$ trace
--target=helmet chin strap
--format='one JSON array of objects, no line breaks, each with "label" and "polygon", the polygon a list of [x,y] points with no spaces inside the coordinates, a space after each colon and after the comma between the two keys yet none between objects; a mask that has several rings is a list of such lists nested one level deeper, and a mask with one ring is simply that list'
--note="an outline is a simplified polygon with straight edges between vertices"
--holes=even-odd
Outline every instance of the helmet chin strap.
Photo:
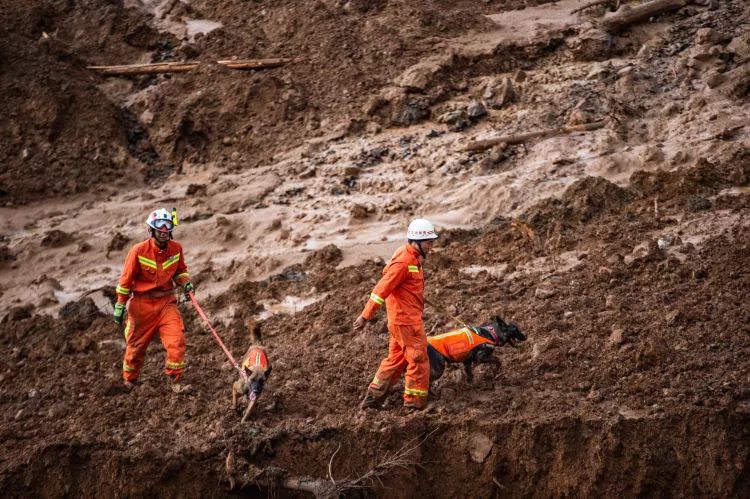
[{"label": "helmet chin strap", "polygon": [[424,261],[427,257],[427,256],[422,248],[422,240],[419,240],[415,241],[417,244],[418,249]]}]

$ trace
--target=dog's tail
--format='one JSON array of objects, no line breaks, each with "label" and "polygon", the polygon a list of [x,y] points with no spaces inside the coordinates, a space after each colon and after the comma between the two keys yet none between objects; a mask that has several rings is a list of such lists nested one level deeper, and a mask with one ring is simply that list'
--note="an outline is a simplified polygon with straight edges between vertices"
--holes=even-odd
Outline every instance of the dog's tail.
[{"label": "dog's tail", "polygon": [[261,329],[259,324],[255,320],[251,319],[247,323],[249,335],[251,339],[251,343],[255,345],[261,345],[262,343]]}]

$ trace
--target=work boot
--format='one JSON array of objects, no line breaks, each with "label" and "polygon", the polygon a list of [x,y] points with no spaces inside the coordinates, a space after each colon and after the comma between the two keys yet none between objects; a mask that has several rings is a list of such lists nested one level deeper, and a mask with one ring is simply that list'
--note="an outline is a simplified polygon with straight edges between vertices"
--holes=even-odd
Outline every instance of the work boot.
[{"label": "work boot", "polygon": [[360,405],[360,409],[364,410],[369,409],[379,409],[382,407],[383,397],[377,398],[373,397],[369,392],[362,401]]}]

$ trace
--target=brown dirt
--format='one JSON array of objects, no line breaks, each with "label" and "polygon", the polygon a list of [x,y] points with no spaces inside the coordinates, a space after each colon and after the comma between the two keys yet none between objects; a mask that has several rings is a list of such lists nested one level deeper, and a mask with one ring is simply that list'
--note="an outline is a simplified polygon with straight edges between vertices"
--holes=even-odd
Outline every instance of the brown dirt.
[{"label": "brown dirt", "polygon": [[[191,496],[308,497],[281,487],[285,477],[306,476],[343,484],[379,467],[405,445],[416,446],[404,463],[346,497],[667,496],[747,497],[750,493],[750,340],[748,334],[750,175],[747,130],[731,128],[750,117],[743,63],[750,11],[740,0],[720,2],[716,10],[692,5],[610,39],[592,25],[556,28],[511,42],[483,15],[511,10],[518,2],[429,1],[175,2],[167,14],[96,0],[81,2],[10,2],[0,9],[0,116],[0,162],[0,204],[6,204],[0,236],[0,488],[6,497]],[[387,331],[383,314],[361,334],[350,330],[408,217],[434,213],[447,228],[426,263],[427,295],[474,324],[498,314],[521,325],[529,341],[496,353],[499,363],[477,366],[471,387],[453,366],[436,385],[427,411],[403,413],[397,388],[382,411],[364,412],[356,408],[386,348]],[[163,349],[157,340],[151,347],[138,386],[128,393],[119,382],[124,340],[110,318],[114,279],[129,244],[143,236],[142,215],[157,202],[185,213],[176,234],[184,246],[201,302],[234,353],[248,349],[247,319],[259,320],[274,371],[249,425],[230,409],[233,370],[188,303],[180,304],[187,330],[190,394],[171,394],[162,373]],[[83,69],[89,64],[185,59],[208,61],[228,57],[304,56],[307,61],[268,72],[230,74],[210,65],[194,74],[105,80]],[[471,154],[459,150],[469,138],[537,129],[603,116],[607,130]],[[492,77],[512,78],[518,97],[457,132],[432,118],[481,98]],[[181,23],[184,18],[220,21],[224,27],[186,41],[157,22]],[[425,309],[425,327],[435,333],[457,326],[443,312]],[[425,88],[394,91],[394,80],[405,74],[424,76]]]}]

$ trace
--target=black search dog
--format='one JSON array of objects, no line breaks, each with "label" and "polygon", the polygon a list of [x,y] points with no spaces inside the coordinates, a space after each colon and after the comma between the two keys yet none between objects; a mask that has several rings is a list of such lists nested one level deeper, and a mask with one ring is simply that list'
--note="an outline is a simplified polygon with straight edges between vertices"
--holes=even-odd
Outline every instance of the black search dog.
[{"label": "black search dog", "polygon": [[[427,337],[428,345],[427,349],[430,367],[430,382],[434,381],[440,378],[443,374],[447,363],[462,363],[468,384],[473,381],[472,367],[475,363],[494,361],[493,353],[495,348],[509,345],[513,346],[518,342],[526,341],[526,335],[514,324],[507,324],[498,315],[494,319],[478,327],[471,326],[445,334]],[[466,342],[460,341],[451,343],[447,336],[459,337],[462,341],[466,337]],[[474,335],[483,338],[478,340]],[[477,342],[475,347],[470,346]]]},{"label": "black search dog", "polygon": [[244,423],[246,419],[250,414],[258,398],[262,392],[266,381],[271,373],[272,369],[267,357],[266,351],[261,342],[261,335],[260,326],[254,321],[248,321],[248,328],[251,340],[251,345],[243,356],[240,365],[243,373],[239,379],[233,383],[232,390],[232,408],[236,410],[238,403],[238,396],[245,396],[247,399],[247,405],[240,423]]}]

